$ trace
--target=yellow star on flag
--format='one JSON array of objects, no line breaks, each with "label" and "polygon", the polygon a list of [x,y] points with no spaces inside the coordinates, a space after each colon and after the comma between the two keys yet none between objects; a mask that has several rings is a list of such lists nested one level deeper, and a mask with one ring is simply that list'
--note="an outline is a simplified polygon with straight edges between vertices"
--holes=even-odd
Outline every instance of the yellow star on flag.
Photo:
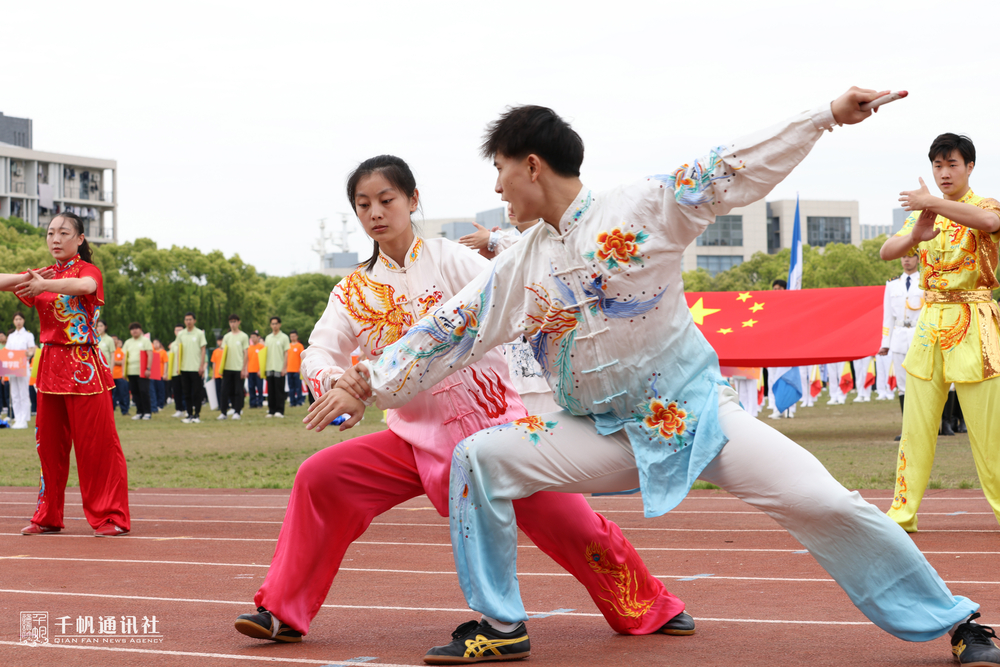
[{"label": "yellow star on flag", "polygon": [[749,292],[744,292],[739,294],[740,295],[736,298],[742,302],[744,302],[749,299],[752,298]]},{"label": "yellow star on flag", "polygon": [[756,313],[763,309],[763,308],[765,304],[763,303],[755,303],[754,305],[750,307],[751,311]]},{"label": "yellow star on flag", "polygon": [[722,309],[717,309],[705,308],[703,304],[703,298],[699,298],[695,304],[689,308],[690,311],[695,323],[699,325],[704,324],[704,318],[709,315],[719,312]]},{"label": "yellow star on flag", "polygon": [[743,322],[742,325],[744,327],[750,327],[754,326],[757,322],[756,320],[750,319],[750,320]]},{"label": "yellow star on flag", "polygon": [[730,328],[722,328],[717,331],[717,333],[725,335],[726,334],[731,333],[734,331]]}]

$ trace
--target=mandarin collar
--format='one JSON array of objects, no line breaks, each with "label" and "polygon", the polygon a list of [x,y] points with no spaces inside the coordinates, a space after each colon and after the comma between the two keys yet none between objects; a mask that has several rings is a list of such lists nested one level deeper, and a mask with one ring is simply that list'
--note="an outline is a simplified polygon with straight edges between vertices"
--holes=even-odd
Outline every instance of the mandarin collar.
[{"label": "mandarin collar", "polygon": [[388,269],[392,271],[403,271],[417,261],[423,249],[423,240],[416,235],[404,259],[404,265],[401,267],[393,260],[380,250],[379,254],[379,258],[382,264]]},{"label": "mandarin collar", "polygon": [[591,190],[587,187],[583,186],[578,194],[570,204],[560,219],[558,224],[559,230],[559,235],[563,235],[569,232],[572,228],[583,216],[589,209],[593,202],[593,198]]},{"label": "mandarin collar", "polygon": [[80,255],[77,253],[71,258],[65,262],[61,262],[57,261],[55,265],[55,271],[60,272],[64,271],[70,268],[76,264],[80,259]]}]

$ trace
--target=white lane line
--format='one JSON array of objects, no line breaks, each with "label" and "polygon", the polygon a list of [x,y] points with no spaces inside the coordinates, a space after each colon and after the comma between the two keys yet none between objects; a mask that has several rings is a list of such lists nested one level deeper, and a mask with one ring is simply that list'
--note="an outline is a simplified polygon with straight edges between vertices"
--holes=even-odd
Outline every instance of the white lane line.
[{"label": "white lane line", "polygon": [[[153,564],[192,566],[254,568],[269,569],[269,564],[258,564],[153,560],[40,557],[21,555],[16,556],[0,556],[0,560],[17,560],[102,563],[120,564],[124,563],[148,565]],[[380,568],[361,568],[341,567],[340,571],[376,574],[406,574],[455,576],[455,571],[433,571]],[[812,582],[835,583],[831,578],[764,577],[730,576],[718,576],[713,575],[712,579],[748,581],[797,582]],[[518,571],[518,576],[561,577],[571,577],[569,572],[528,572]],[[652,576],[662,579],[683,580],[700,575],[684,574],[661,574]],[[945,583],[954,584],[967,584],[1000,585],[1000,581],[983,581],[953,580]],[[799,553],[782,550],[749,550],[753,551],[767,551],[781,553]],[[957,552],[938,552],[939,555],[953,555]],[[978,554],[995,555],[995,552],[972,552]],[[684,548],[676,551],[689,551]],[[717,549],[712,551],[730,551]]]},{"label": "white lane line", "polygon": [[[129,502],[130,509],[135,507],[158,508],[204,509],[266,509],[283,510],[287,509],[287,504],[278,506],[262,506],[240,505],[174,505],[152,504],[139,504]],[[0,501],[0,505],[33,505],[34,503],[7,501]],[[73,504],[68,506],[74,507],[77,505]]]},{"label": "white lane line", "polygon": [[339,660],[321,660],[302,658],[284,658],[246,655],[210,653],[115,647],[57,644],[40,644],[35,646],[9,641],[0,641],[0,645],[20,646],[27,648],[69,649],[135,653],[151,655],[162,655],[226,659],[250,661],[302,664],[327,665],[331,667],[337,667],[350,664],[364,665],[364,667],[411,667],[411,665],[404,665],[385,663],[367,662],[363,663],[353,662],[349,659]]},{"label": "white lane line", "polygon": [[[470,614],[470,610],[466,608],[441,608],[355,605],[339,605],[323,604],[322,607],[327,608],[375,611],[404,611],[453,613]],[[698,617],[697,621],[793,624],[840,625],[873,625],[869,622],[856,622],[805,620],[717,618],[706,618]],[[203,599],[127,596],[131,600],[198,603],[203,604],[215,604],[248,606],[253,602]],[[8,590],[0,589],[0,593],[33,594],[60,596],[123,599],[123,596],[116,595],[25,590]],[[603,614],[590,612],[564,612],[559,616],[594,617],[601,618]],[[527,615],[541,614],[546,612],[528,610]]]}]

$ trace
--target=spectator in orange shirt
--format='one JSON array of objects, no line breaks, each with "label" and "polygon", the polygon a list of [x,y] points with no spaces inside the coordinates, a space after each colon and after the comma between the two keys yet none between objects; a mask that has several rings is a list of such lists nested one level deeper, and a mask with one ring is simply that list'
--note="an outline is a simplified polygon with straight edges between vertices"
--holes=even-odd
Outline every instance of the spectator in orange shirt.
[{"label": "spectator in orange shirt", "polygon": [[219,405],[221,410],[222,403],[221,399],[222,395],[223,354],[224,354],[222,338],[217,338],[217,346],[213,351],[210,360],[212,367],[212,377],[215,388],[217,401],[217,405]]},{"label": "spectator in orange shirt", "polygon": [[150,400],[152,413],[156,413],[165,406],[166,395],[165,397],[166,388],[164,380],[164,367],[162,354],[163,350],[162,343],[157,339],[152,340],[153,353],[150,358],[151,369],[150,380]]},{"label": "spectator in orange shirt", "polygon": [[261,377],[258,352],[265,347],[260,338],[258,331],[254,330],[250,336],[250,345],[247,351],[248,356],[247,369],[247,379],[249,398],[249,404],[250,408],[258,408],[262,406],[264,398],[263,391],[263,380]]},{"label": "spectator in orange shirt", "polygon": [[122,342],[116,335],[114,338],[115,348],[112,369],[112,377],[115,385],[112,391],[114,399],[114,405],[120,407],[123,416],[128,416],[130,406],[129,389],[128,383],[125,377],[124,368],[125,356],[122,347]]},{"label": "spectator in orange shirt", "polygon": [[289,331],[289,337],[291,342],[287,356],[287,365],[286,376],[288,381],[289,391],[289,402],[291,406],[303,405],[305,400],[303,395],[300,371],[301,367],[301,354],[305,347],[298,341],[298,335],[296,330]]}]

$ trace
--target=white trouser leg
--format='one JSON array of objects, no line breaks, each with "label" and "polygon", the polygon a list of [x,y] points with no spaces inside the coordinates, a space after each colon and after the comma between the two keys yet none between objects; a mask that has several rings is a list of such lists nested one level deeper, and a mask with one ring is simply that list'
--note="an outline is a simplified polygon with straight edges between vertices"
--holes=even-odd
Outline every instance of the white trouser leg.
[{"label": "white trouser leg", "polygon": [[699,476],[770,515],[806,548],[847,593],[858,608],[879,627],[907,641],[927,641],[942,635],[978,605],[964,598],[954,597],[903,529],[855,492],[850,492],[837,482],[813,455],[772,428],[724,402],[720,404],[720,421],[729,442]]},{"label": "white trouser leg", "polygon": [[11,402],[14,412],[15,427],[26,426],[30,418],[30,409],[29,378],[25,377],[9,377],[10,384]]}]

